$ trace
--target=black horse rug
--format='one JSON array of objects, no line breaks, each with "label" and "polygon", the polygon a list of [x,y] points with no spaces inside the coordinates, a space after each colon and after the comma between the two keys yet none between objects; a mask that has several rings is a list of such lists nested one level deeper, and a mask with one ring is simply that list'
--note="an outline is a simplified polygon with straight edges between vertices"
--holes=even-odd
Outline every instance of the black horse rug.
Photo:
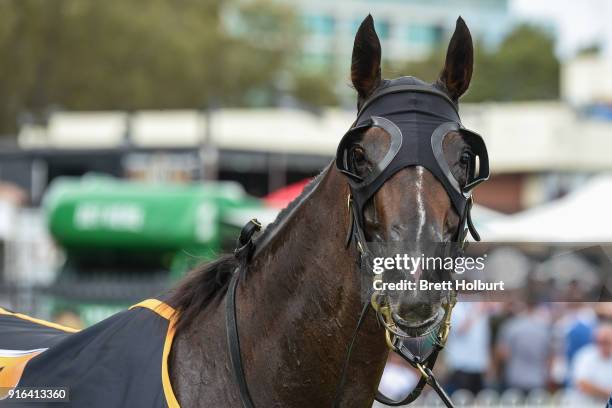
[{"label": "black horse rug", "polygon": [[[157,299],[148,299],[89,328],[79,331],[16,313],[0,308],[0,407],[86,407],[91,408],[126,407],[179,408],[169,380],[168,359],[174,334],[174,309]],[[63,402],[35,400],[57,389],[64,389],[67,394]]]}]

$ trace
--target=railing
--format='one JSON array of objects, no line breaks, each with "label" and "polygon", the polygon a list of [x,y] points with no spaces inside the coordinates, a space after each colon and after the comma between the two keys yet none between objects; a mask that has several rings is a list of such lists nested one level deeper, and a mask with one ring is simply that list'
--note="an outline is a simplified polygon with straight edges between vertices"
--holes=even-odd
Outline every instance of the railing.
[{"label": "railing", "polygon": [[[537,389],[533,390],[526,394],[519,390],[515,389],[509,389],[501,392],[491,389],[485,389],[475,395],[468,390],[458,390],[451,395],[451,398],[456,407],[494,407],[498,408],[515,407],[520,407],[524,408],[531,407],[550,407],[585,408],[596,407],[601,408],[605,406],[605,402],[589,401],[576,395],[573,391],[565,389],[560,390],[551,393],[545,390]],[[423,395],[408,407],[418,407],[422,408],[429,407],[440,407],[444,406],[439,398],[434,392],[426,391]],[[375,402],[372,408],[382,408],[386,406]]]}]

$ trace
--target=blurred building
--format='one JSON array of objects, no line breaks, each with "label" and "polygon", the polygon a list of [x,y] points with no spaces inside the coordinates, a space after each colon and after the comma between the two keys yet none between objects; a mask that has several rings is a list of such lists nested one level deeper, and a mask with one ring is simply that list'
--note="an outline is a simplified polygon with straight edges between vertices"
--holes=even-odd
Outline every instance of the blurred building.
[{"label": "blurred building", "polygon": [[[354,118],[354,111],[328,108],[318,114],[298,109],[275,108],[271,109],[219,109],[207,115],[197,111],[143,111],[128,115],[122,112],[81,113],[77,112],[59,112],[52,115],[46,127],[24,126],[19,135],[19,150],[0,153],[0,172],[5,180],[15,183],[30,193],[33,203],[37,202],[49,182],[59,175],[80,175],[93,171],[139,180],[164,181],[182,181],[202,179],[234,180],[241,183],[250,194],[262,196],[283,186],[317,174],[334,156],[338,142]],[[562,102],[531,102],[527,103],[502,103],[468,104],[461,106],[464,125],[482,134],[488,146],[493,177],[476,191],[477,202],[496,210],[511,213],[560,197],[582,183],[589,175],[612,169],[609,153],[612,149],[612,122],[592,119]]]},{"label": "blurred building", "polygon": [[405,0],[343,0],[337,1],[315,0],[291,0],[290,3],[296,7],[306,30],[302,54],[303,64],[314,69],[339,69],[344,73],[348,72],[354,37],[359,25],[368,14],[372,13],[383,50],[383,58],[389,61],[398,62],[423,59],[448,39],[454,30],[456,18],[460,15],[466,20],[474,37],[485,44],[494,45],[500,42],[511,24],[507,0]]},{"label": "blurred building", "polygon": [[603,108],[608,107],[608,115],[602,116],[612,121],[612,75],[612,59],[593,53],[594,54],[580,55],[563,63],[561,73],[561,94],[562,98],[574,106],[595,108],[600,107],[600,111],[595,113],[604,113]]}]

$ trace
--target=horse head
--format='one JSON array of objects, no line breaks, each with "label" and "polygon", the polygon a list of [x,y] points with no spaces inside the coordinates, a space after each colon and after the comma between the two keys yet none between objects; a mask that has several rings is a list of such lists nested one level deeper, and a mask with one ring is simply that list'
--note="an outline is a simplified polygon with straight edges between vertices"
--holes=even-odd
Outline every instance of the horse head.
[{"label": "horse head", "polygon": [[[469,228],[477,240],[469,214],[472,202],[471,189],[488,177],[488,161],[484,144],[480,136],[464,128],[458,115],[458,99],[468,90],[473,70],[473,48],[470,32],[463,20],[459,18],[447,51],[445,64],[436,82],[428,83],[413,77],[402,77],[390,80],[381,78],[381,48],[372,17],[368,16],[361,24],[355,38],[351,69],[351,79],[357,94],[358,117],[339,145],[335,165],[348,179],[351,194],[349,200],[353,217],[350,235],[346,241],[355,241],[362,257],[371,258],[382,251],[375,249],[376,244],[399,244],[412,259],[440,259],[448,248],[443,245],[451,243],[461,245]],[[418,285],[415,290],[387,291],[375,301],[388,307],[387,329],[391,324],[397,336],[408,338],[434,333],[448,314],[443,306],[449,303],[450,289],[419,290]],[[445,272],[440,266],[427,267],[423,261],[419,266],[402,270],[395,268],[382,275],[382,281],[442,282]]]}]

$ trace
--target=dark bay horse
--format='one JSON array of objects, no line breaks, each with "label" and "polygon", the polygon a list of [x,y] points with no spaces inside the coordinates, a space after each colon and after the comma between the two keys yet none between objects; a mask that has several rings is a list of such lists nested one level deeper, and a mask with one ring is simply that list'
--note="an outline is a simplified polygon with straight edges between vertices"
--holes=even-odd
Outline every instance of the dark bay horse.
[{"label": "dark bay horse", "polygon": [[[405,277],[436,282],[446,280],[447,268],[422,267],[409,273],[393,269],[383,276],[371,273],[381,244],[403,243],[407,255],[440,257],[438,243],[464,243],[468,230],[478,240],[471,220],[472,188],[488,178],[488,160],[483,140],[460,123],[457,101],[469,86],[474,58],[470,33],[462,19],[458,20],[439,79],[431,85],[410,76],[383,81],[380,68],[381,47],[370,15],[356,33],[350,77],[358,94],[358,116],[339,144],[336,158],[264,232],[257,236],[258,224],[250,221],[241,232],[235,255],[224,257],[191,273],[178,287],[160,299],[148,299],[81,332],[0,308],[0,405],[5,406],[50,406],[70,406],[105,407],[205,407],[370,407],[374,399],[395,406],[413,401],[427,383],[437,392],[447,406],[453,406],[431,371],[450,329],[450,315],[455,299],[454,290],[410,290],[392,293],[373,288],[377,283],[392,284]],[[417,388],[402,401],[391,401],[376,390],[390,349],[421,372]],[[43,387],[52,397],[46,404],[27,393]],[[39,400],[24,403],[22,396]]]},{"label": "dark bay horse", "polygon": [[[363,208],[351,207],[351,193],[359,190],[350,180],[366,180],[394,143],[391,125],[372,126],[362,129],[355,123],[356,134],[346,149],[345,168],[329,165],[291,206],[254,241],[255,253],[240,271],[240,260],[227,256],[194,272],[177,287],[168,302],[178,313],[176,332],[169,357],[170,379],[174,393],[182,407],[242,407],[244,399],[235,378],[227,340],[227,296],[235,270],[242,275],[236,286],[236,325],[240,334],[239,352],[252,403],[257,407],[371,407],[389,352],[384,329],[374,313],[362,314],[363,307],[360,273],[360,236],[351,239],[351,229],[358,228],[367,242],[412,242],[419,253],[421,242],[447,242],[462,239],[465,217],[455,204],[461,197],[449,193],[449,183],[425,165],[403,165],[388,175],[363,203]],[[381,49],[372,18],[368,15],[356,34],[352,58],[351,79],[358,94],[358,108],[362,111],[369,98],[390,83],[381,78]],[[448,48],[445,64],[437,81],[425,92],[455,104],[470,84],[473,62],[472,40],[466,24],[459,18]],[[404,297],[390,302],[392,324],[406,332],[418,328],[425,333],[441,323],[437,316],[442,298]],[[444,139],[441,153],[448,166],[444,171],[454,178],[460,192],[471,182],[466,135],[453,127]],[[424,83],[413,78],[402,83],[414,84],[424,89]],[[354,340],[350,361],[346,364],[347,347]],[[355,328],[361,315],[365,318],[355,338]],[[436,271],[419,271],[424,278]],[[364,217],[354,222],[355,211]]]}]

